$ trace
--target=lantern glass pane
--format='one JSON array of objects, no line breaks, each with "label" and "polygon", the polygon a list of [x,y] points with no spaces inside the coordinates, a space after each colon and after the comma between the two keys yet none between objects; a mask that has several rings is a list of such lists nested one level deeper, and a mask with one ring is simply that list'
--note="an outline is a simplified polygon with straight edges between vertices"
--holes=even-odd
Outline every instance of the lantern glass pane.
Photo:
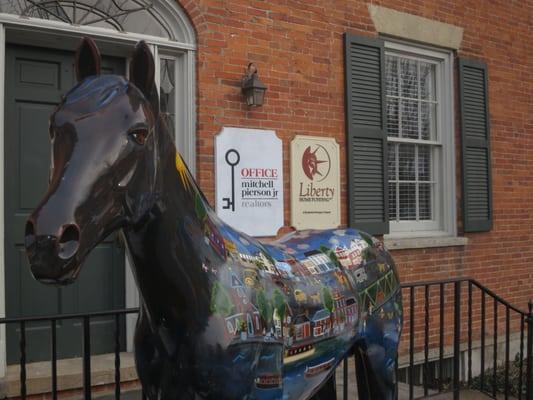
[{"label": "lantern glass pane", "polygon": [[264,96],[264,90],[262,89],[254,89],[254,105],[259,106],[263,104]]},{"label": "lantern glass pane", "polygon": [[251,89],[247,89],[246,94],[247,105],[249,106],[253,106],[254,104],[254,93],[253,89],[249,88]]}]

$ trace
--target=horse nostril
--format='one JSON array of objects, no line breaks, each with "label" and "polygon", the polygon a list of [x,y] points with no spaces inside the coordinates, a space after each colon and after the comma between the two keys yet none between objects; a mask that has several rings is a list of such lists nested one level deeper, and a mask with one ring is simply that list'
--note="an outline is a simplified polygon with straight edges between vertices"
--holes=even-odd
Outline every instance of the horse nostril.
[{"label": "horse nostril", "polygon": [[25,230],[25,247],[30,247],[35,241],[35,230],[33,222],[29,219],[26,223]]},{"label": "horse nostril", "polygon": [[58,249],[59,247],[58,255],[60,258],[65,259],[71,258],[77,251],[79,247],[79,235],[80,237],[79,228],[75,225],[68,225],[62,232],[58,242]]}]

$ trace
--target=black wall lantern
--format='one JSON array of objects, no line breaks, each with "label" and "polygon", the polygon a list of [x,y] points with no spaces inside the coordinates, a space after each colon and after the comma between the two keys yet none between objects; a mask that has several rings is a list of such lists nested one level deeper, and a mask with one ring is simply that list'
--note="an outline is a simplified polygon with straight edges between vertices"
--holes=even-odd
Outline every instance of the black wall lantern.
[{"label": "black wall lantern", "polygon": [[242,93],[244,94],[248,106],[262,106],[264,101],[264,95],[267,88],[260,80],[257,74],[257,66],[253,63],[249,63],[246,73],[242,80]]}]

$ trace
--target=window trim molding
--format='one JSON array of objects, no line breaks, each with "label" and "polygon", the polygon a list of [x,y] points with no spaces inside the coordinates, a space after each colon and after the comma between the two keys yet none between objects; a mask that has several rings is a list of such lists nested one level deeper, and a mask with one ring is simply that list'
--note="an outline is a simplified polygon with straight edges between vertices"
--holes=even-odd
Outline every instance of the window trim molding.
[{"label": "window trim molding", "polygon": [[[437,68],[441,69],[440,78],[436,85],[441,92],[439,96],[441,100],[441,112],[437,114],[439,141],[442,146],[442,155],[440,175],[437,179],[441,185],[443,195],[435,200],[439,202],[438,211],[440,215],[442,229],[425,231],[415,230],[395,231],[395,221],[390,221],[390,233],[385,235],[384,239],[428,237],[457,236],[457,218],[455,174],[455,107],[454,90],[455,85],[454,76],[454,52],[423,45],[415,44],[384,37],[385,54],[390,51],[409,55],[434,59],[438,61]],[[446,135],[442,133],[450,132]]]},{"label": "window trim molding", "polygon": [[436,236],[434,237],[401,238],[384,239],[384,243],[387,249],[392,251],[396,250],[415,249],[421,249],[441,247],[446,247],[467,246],[469,241],[468,237],[446,236]]},{"label": "window trim molding", "polygon": [[435,20],[373,4],[368,4],[368,11],[377,32],[414,41],[443,47],[453,49],[459,49],[462,43],[464,28]]}]

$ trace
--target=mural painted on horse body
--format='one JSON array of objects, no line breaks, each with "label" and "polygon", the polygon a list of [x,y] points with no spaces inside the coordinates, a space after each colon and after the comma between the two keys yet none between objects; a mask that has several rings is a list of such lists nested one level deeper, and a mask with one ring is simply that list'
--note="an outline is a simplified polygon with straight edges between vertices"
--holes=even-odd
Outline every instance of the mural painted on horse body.
[{"label": "mural painted on horse body", "polygon": [[[330,374],[353,345],[353,338],[359,335],[383,335],[380,330],[375,332],[365,321],[371,317],[379,320],[386,328],[386,335],[393,336],[401,329],[401,303],[398,293],[399,281],[381,242],[362,232],[352,229],[309,230],[291,233],[272,243],[260,243],[255,239],[233,229],[222,221],[212,212],[185,169],[179,167],[185,165],[178,154],[176,164],[184,185],[194,198],[196,217],[201,221],[203,238],[196,238],[193,242],[209,244],[214,258],[206,258],[201,266],[212,282],[211,303],[212,319],[218,320],[224,329],[225,346],[236,348],[235,364],[244,363],[252,345],[260,355],[254,381],[256,399],[294,398],[291,393],[300,395],[315,386],[311,382],[320,381]],[[394,366],[398,336],[392,338],[387,364]]]},{"label": "mural painted on horse body", "polygon": [[358,364],[359,399],[392,400],[397,398],[395,368],[402,319],[401,294],[393,260],[379,241],[355,229],[294,232],[274,242],[264,243],[237,231],[221,221],[209,205],[178,153],[161,117],[154,84],[154,62],[148,46],[141,42],[133,54],[129,80],[116,76],[99,76],[100,57],[94,42],[85,38],[76,55],[76,68],[79,84],[68,92],[50,119],[53,154],[50,185],[47,193],[27,221],[25,232],[25,244],[33,276],[44,283],[63,285],[71,283],[78,277],[84,260],[93,248],[112,232],[119,230],[123,233],[132,261],[132,271],[142,299],[134,340],[136,367],[144,392],[149,399],[176,399],[259,400],[276,399],[307,400],[316,394],[322,399],[335,399],[334,370],[343,357],[354,354]]}]

